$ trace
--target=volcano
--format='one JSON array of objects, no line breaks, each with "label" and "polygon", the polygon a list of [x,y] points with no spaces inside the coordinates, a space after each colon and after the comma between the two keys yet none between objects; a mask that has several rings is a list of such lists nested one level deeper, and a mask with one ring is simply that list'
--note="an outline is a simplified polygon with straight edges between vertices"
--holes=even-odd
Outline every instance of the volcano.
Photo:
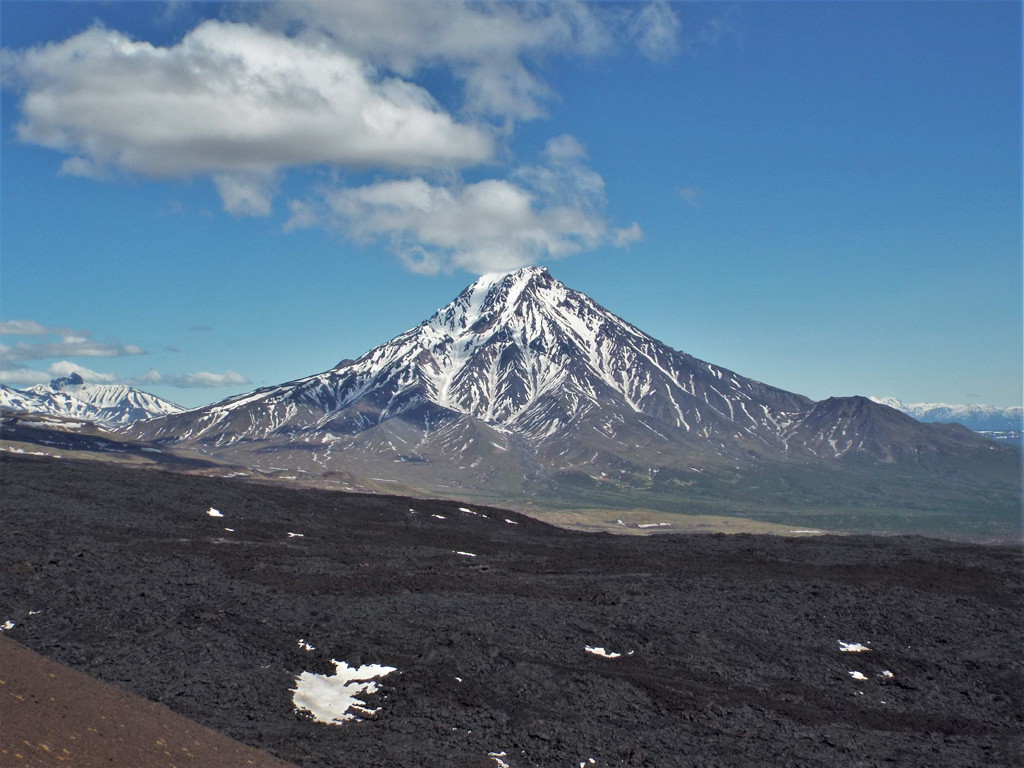
[{"label": "volcano", "polygon": [[876,467],[884,474],[881,495],[890,506],[922,478],[972,477],[977,483],[1004,476],[1007,503],[1014,505],[1014,470],[1020,453],[954,426],[921,424],[905,414],[864,397],[831,398],[820,402],[756,381],[671,348],[553,278],[543,266],[482,277],[424,322],[355,360],[345,360],[323,373],[238,396],[210,406],[148,420],[129,427],[128,434],[150,441],[181,444],[262,470],[295,471],[441,493],[481,494],[499,500],[548,494],[593,498],[653,491],[660,498],[748,499],[774,497],[781,503],[868,492],[863,472]]}]

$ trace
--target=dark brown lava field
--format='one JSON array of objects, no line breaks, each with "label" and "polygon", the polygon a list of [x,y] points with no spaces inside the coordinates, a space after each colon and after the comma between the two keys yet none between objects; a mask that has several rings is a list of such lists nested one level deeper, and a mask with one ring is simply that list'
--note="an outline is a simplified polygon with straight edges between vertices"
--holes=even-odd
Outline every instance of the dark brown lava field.
[{"label": "dark brown lava field", "polygon": [[[304,768],[332,766],[574,768],[581,766],[1020,766],[1022,759],[1024,667],[1021,626],[1024,574],[1020,547],[961,544],[913,537],[618,536],[567,532],[511,512],[449,502],[345,494],[48,459],[5,458],[0,467],[0,623],[7,638]],[[334,659],[354,667],[379,663],[393,668],[363,700],[367,714],[340,724],[325,724],[297,711],[291,694],[301,673],[332,674]]]}]

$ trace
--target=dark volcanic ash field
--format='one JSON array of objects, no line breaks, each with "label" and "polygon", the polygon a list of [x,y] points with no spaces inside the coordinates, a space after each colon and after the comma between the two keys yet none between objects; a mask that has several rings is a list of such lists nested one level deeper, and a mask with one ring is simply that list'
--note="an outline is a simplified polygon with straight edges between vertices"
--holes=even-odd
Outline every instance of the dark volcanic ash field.
[{"label": "dark volcanic ash field", "polygon": [[[0,622],[8,636],[45,655],[120,686],[300,766],[504,766],[550,768],[592,766],[1020,766],[1024,675],[1020,624],[1024,578],[1019,548],[970,545],[915,538],[714,536],[625,537],[567,532],[516,514],[457,503],[341,494],[54,460],[6,459],[1,466]],[[332,674],[332,658],[355,667],[378,663],[398,670],[377,680],[378,692],[360,697],[374,714],[335,726],[297,714],[291,694],[300,673]],[[842,644],[861,644],[870,651],[842,651]]]}]

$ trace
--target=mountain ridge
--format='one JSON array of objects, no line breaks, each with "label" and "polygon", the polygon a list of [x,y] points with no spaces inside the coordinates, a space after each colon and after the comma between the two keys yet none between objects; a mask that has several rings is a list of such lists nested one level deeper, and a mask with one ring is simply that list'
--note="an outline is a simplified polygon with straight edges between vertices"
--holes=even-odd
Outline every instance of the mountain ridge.
[{"label": "mountain ridge", "polygon": [[[1008,497],[1020,497],[1008,476],[1018,449],[942,425],[924,425],[895,409],[863,397],[833,398],[816,402],[674,350],[551,277],[546,269],[537,267],[481,277],[424,322],[354,360],[344,360],[328,371],[127,427],[126,434],[158,442],[177,443],[259,469],[301,471],[318,477],[344,476],[397,484],[441,495],[482,493],[498,501],[556,494],[568,504],[579,503],[584,491],[602,504],[609,488],[626,495],[656,490],[665,504],[678,504],[698,493],[724,504],[746,483],[748,498],[833,499],[839,486],[881,504],[894,497],[916,504],[903,489],[959,479],[973,490],[996,476]],[[884,493],[873,495],[864,473],[880,472],[885,467]]]},{"label": "mountain ridge", "polygon": [[39,384],[24,391],[0,385],[0,408],[92,422],[106,429],[122,428],[144,419],[180,413],[185,409],[171,402],[130,386],[118,384],[87,384],[79,374],[73,372],[69,376],[53,379],[47,384]]},{"label": "mountain ridge", "polygon": [[1024,422],[1024,407],[1018,406],[1001,407],[978,404],[916,403],[908,403],[894,397],[873,397],[873,401],[897,409],[924,423],[959,423],[975,431],[990,431],[1021,430]]}]

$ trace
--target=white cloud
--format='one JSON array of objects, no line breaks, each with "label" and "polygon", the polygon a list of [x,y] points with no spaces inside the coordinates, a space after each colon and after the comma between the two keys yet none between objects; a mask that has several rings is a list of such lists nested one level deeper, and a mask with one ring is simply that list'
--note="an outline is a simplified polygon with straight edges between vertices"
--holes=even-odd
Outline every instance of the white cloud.
[{"label": "white cloud", "polygon": [[[585,153],[577,141],[568,135],[551,140],[543,153],[547,164],[516,169],[509,180],[491,179],[469,184],[458,181],[436,185],[422,178],[386,181],[360,187],[335,190],[326,195],[327,218],[357,241],[385,240],[409,270],[427,274],[449,269],[462,269],[479,274],[512,269],[550,259],[558,259],[608,243],[625,245],[639,238],[639,225],[611,234],[603,217],[605,202],[603,179],[583,163]],[[302,203],[292,209],[307,219],[313,206]]]},{"label": "white cloud", "polygon": [[298,0],[272,5],[271,15],[280,25],[298,20],[312,28],[324,30],[347,50],[374,64],[411,78],[423,67],[444,67],[464,86],[465,111],[511,121],[534,119],[545,115],[544,103],[554,95],[541,74],[546,57],[554,55],[592,57],[609,54],[630,45],[646,56],[662,59],[676,49],[680,24],[668,3],[607,5],[570,0],[555,2],[471,2],[467,0],[346,0],[342,2],[313,2]]},{"label": "white cloud", "polygon": [[317,225],[319,221],[319,217],[314,207],[302,201],[296,200],[289,200],[288,206],[291,213],[290,217],[283,226],[283,230],[286,232],[313,227]]},{"label": "white cloud", "polygon": [[643,235],[640,226],[634,221],[630,227],[622,229],[616,229],[613,234],[612,241],[617,247],[627,247],[634,242],[642,240]]},{"label": "white cloud", "polygon": [[679,190],[680,195],[687,204],[693,207],[699,207],[701,195],[700,190],[690,187],[686,187]]},{"label": "white cloud", "polygon": [[96,26],[67,40],[17,53],[5,52],[4,66],[15,71],[25,92],[16,131],[21,140],[72,154],[62,168],[62,173],[95,176],[107,168],[153,177],[213,176],[229,212],[261,216],[269,211],[275,174],[282,168],[318,164],[395,169],[455,167],[489,161],[494,146],[489,130],[455,121],[424,88],[397,78],[380,76],[371,66],[335,46],[326,36],[309,33],[292,38],[247,24],[206,21],[173,46],[163,48],[132,40],[119,32]]},{"label": "white cloud", "polygon": [[[59,341],[30,343],[20,342],[13,345],[0,345],[0,362],[12,362],[62,357],[118,357],[146,354],[139,346],[122,344],[116,340],[110,343],[96,341],[91,339],[86,335],[65,335]],[[55,330],[67,331],[64,329],[46,329],[45,334],[53,334]]]},{"label": "white cloud", "polygon": [[250,380],[241,374],[232,370],[228,370],[222,373],[213,373],[205,371],[185,374],[161,374],[152,370],[133,380],[141,384],[159,384],[179,388],[215,388],[233,386],[242,386],[251,384]]},{"label": "white cloud", "polygon": [[462,0],[347,0],[343,2],[285,2],[273,7],[278,19],[299,20],[313,28],[325,30],[346,49],[376,65],[410,77],[424,67],[445,67],[463,84],[467,112],[509,119],[532,119],[544,115],[543,103],[552,95],[539,73],[542,56],[552,53],[593,56],[613,48],[616,25],[589,5],[572,0],[550,3],[523,2],[519,3],[469,2]]},{"label": "white cloud", "polygon": [[235,215],[266,216],[271,212],[273,198],[276,192],[273,172],[265,173],[218,173],[213,176],[214,183],[221,197],[225,211]]},{"label": "white cloud", "polygon": [[[37,322],[32,320],[11,320],[9,321],[0,321],[0,335],[43,335],[56,332]],[[69,329],[60,329],[62,335],[70,333]]]},{"label": "white cloud", "polygon": [[25,368],[15,367],[0,367],[0,383],[9,386],[17,388],[22,388],[47,383],[52,377],[42,371],[36,371]]},{"label": "white cloud", "polygon": [[[4,85],[22,90],[21,117],[15,129],[20,140],[67,153],[60,173],[102,179],[122,173],[157,178],[209,177],[218,190],[225,210],[237,216],[267,216],[288,168],[307,166],[383,171],[391,180],[325,194],[322,201],[292,200],[285,231],[333,223],[360,240],[385,239],[411,270],[428,273],[455,267],[476,271],[508,268],[582,251],[606,242],[628,244],[640,228],[609,232],[602,213],[606,205],[603,178],[584,164],[585,153],[576,138],[561,135],[549,143],[542,164],[495,171],[496,178],[467,185],[458,180],[458,171],[512,156],[508,142],[518,121],[540,118],[555,95],[542,75],[547,62],[556,57],[598,57],[631,49],[653,58],[664,58],[678,47],[679,21],[668,3],[614,5],[567,0],[560,2],[472,2],[465,0],[349,0],[330,2],[299,0],[243,8],[250,22],[204,21],[173,45],[159,47],[98,25],[66,40],[22,51],[4,51]],[[440,88],[445,106],[414,79],[428,72],[423,81]]]},{"label": "white cloud", "polygon": [[78,156],[74,156],[68,158],[62,162],[59,171],[60,174],[85,178],[98,179],[103,178],[103,172],[96,165],[93,161],[87,158]]},{"label": "white cloud", "polygon": [[47,383],[56,378],[68,376],[73,373],[79,374],[86,383],[121,384],[143,388],[154,385],[160,385],[178,388],[213,388],[243,386],[251,384],[249,379],[236,371],[228,370],[222,373],[201,372],[180,374],[162,374],[153,369],[137,376],[120,377],[112,373],[95,371],[76,363],[64,360],[53,363],[44,370],[35,370],[16,364],[0,368],[0,382],[12,387],[25,387]]},{"label": "white cloud", "polygon": [[98,372],[72,362],[64,360],[56,362],[47,367],[47,372],[51,378],[64,377],[77,373],[86,383],[113,383],[117,381],[117,376],[111,373]]},{"label": "white cloud", "polygon": [[667,2],[661,1],[649,4],[637,10],[630,20],[627,26],[630,35],[638,49],[650,59],[667,59],[678,51],[680,22]]},{"label": "white cloud", "polygon": [[0,369],[0,381],[9,386],[20,387],[33,386],[37,384],[44,384],[56,378],[65,377],[73,373],[78,373],[86,383],[117,383],[117,377],[113,374],[94,371],[78,364],[64,360],[53,363],[44,370],[33,370],[26,367],[16,366]]}]

